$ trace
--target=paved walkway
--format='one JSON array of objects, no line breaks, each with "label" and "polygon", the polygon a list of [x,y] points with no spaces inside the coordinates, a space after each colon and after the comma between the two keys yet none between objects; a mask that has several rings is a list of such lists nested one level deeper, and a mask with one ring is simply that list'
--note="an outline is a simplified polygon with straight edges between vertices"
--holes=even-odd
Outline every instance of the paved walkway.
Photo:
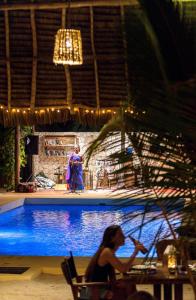
[{"label": "paved walkway", "polygon": [[37,192],[33,193],[26,193],[6,192],[0,192],[0,205],[3,205],[16,200],[18,199],[31,198],[77,198],[75,199],[83,198],[94,199],[101,198],[105,198],[118,197],[116,193],[112,193],[112,191],[110,190],[100,190],[96,191],[88,190],[81,193],[70,193],[64,190],[57,190],[52,189],[48,190],[38,190]]},{"label": "paved walkway", "polygon": [[41,274],[40,276],[32,280],[28,281],[14,281],[0,282],[0,299],[3,300],[73,300],[71,292],[69,287],[66,283],[62,275],[57,275]]},{"label": "paved walkway", "polygon": [[102,190],[100,189],[96,191],[92,190],[85,190],[84,192],[78,193],[70,193],[67,191],[63,189],[65,185],[57,185],[55,189],[51,189],[39,190],[37,192],[33,193],[26,193],[6,192],[0,191],[0,206],[16,200],[18,199],[31,198],[71,198],[78,199],[82,198],[89,199],[102,199],[116,199],[123,198],[127,197],[135,199],[145,199],[145,201],[150,198],[154,197],[153,192],[149,190],[144,193],[140,190],[140,193],[136,194],[137,189],[134,189],[134,197],[131,191],[125,190],[119,190],[115,191],[109,190]]}]

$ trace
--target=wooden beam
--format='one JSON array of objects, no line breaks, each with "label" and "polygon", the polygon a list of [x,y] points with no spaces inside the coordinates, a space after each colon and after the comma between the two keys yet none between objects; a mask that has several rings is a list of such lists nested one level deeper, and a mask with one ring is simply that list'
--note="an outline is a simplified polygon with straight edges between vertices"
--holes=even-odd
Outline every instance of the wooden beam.
[{"label": "wooden beam", "polygon": [[95,82],[96,100],[97,108],[99,111],[100,107],[100,99],[99,86],[98,69],[97,61],[96,57],[96,53],[94,39],[94,22],[93,9],[94,8],[90,7],[90,26],[91,40],[91,44],[93,56],[94,64]]},{"label": "wooden beam", "polygon": [[33,52],[32,69],[32,73],[31,90],[31,101],[30,106],[32,110],[35,106],[36,94],[36,86],[37,68],[37,39],[36,26],[35,15],[35,11],[33,10],[32,9],[30,13],[31,23],[32,36]]},{"label": "wooden beam", "polygon": [[[26,64],[26,62],[30,62],[31,61],[31,57],[16,57],[12,56],[12,62],[18,62]],[[109,57],[110,61],[122,61],[122,57],[119,57],[119,55],[113,54],[112,53]],[[108,61],[108,55],[100,54],[98,55],[96,55],[99,61]],[[42,58],[42,62],[51,62],[51,55],[47,54]],[[91,62],[92,60],[92,55],[90,54],[86,55],[85,54],[84,58],[86,62],[89,61]],[[0,63],[3,64],[7,63],[7,62],[6,58],[0,58]]]},{"label": "wooden beam", "polygon": [[[128,67],[127,60],[128,56],[127,49],[127,41],[125,27],[125,19],[124,8],[122,5],[120,8],[121,17],[121,21],[122,35],[123,45],[125,60],[124,66],[125,74],[125,78],[127,94],[127,96],[125,99],[128,101],[122,101],[121,112],[121,117],[123,121],[122,123],[121,132],[121,152],[124,153],[125,153],[126,132],[125,131],[125,112],[124,108],[130,105],[131,97],[129,79]],[[120,180],[123,186],[125,185],[125,179],[126,175],[123,171],[120,177]],[[123,169],[125,166],[125,164],[123,162],[121,166]]]},{"label": "wooden beam", "polygon": [[[10,55],[10,38],[9,21],[9,16],[7,11],[5,11],[4,14],[5,33],[6,45],[6,59],[7,77],[7,90],[8,88],[7,95],[8,99],[7,102],[7,106],[9,110],[11,107],[11,72]],[[5,2],[7,1],[5,0],[4,0]]]},{"label": "wooden beam", "polygon": [[28,3],[24,2],[22,5],[22,3],[18,3],[0,4],[0,11],[19,10],[29,10],[33,9],[37,10],[48,9],[59,9],[66,8],[70,5],[71,8],[73,8],[90,7],[88,6],[97,7],[101,6],[106,7],[114,6],[127,5],[138,5],[138,1],[136,0],[106,0],[108,1],[100,0],[82,0],[84,1],[77,0],[79,1],[71,2],[69,5],[68,1],[66,2],[62,2],[44,3]]},{"label": "wooden beam", "polygon": [[66,103],[71,110],[72,110],[72,83],[71,76],[69,68],[69,66],[67,65],[64,66],[66,80],[67,86],[67,98]]},{"label": "wooden beam", "polygon": [[120,9],[121,11],[121,25],[122,29],[123,45],[124,52],[125,58],[124,69],[125,67],[125,78],[127,93],[127,103],[124,104],[127,106],[131,105],[130,104],[131,98],[131,92],[129,80],[129,73],[127,59],[128,61],[127,45],[127,41],[125,29],[125,19],[124,8],[122,5]]},{"label": "wooden beam", "polygon": [[[66,65],[64,66],[66,82],[67,86],[67,95],[65,105],[69,105],[67,106],[70,107],[70,112],[72,112],[72,82],[71,77],[70,70],[68,65]],[[66,20],[67,16],[66,15],[66,9],[64,8],[62,9],[62,13],[61,22],[62,28],[65,28]]]}]

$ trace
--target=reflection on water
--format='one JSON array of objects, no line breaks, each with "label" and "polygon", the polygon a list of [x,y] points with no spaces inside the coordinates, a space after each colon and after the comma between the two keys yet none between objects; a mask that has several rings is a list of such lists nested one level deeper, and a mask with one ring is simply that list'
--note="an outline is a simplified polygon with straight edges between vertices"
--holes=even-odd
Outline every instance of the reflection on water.
[{"label": "reflection on water", "polygon": [[89,212],[82,211],[81,217],[81,221],[83,225],[83,227],[87,227],[92,225],[92,219],[93,221],[93,225],[96,229],[97,228],[106,223],[108,224],[112,224],[114,223],[119,224],[122,222],[122,218],[124,214],[122,211],[105,211],[104,213],[104,211],[100,213],[99,211],[95,211]]},{"label": "reflection on water", "polygon": [[[134,237],[138,239],[138,233],[133,232],[141,222],[141,216],[137,214],[141,210],[141,206],[119,208],[112,206],[78,206],[56,205],[24,205],[26,206],[17,208],[9,212],[3,213],[0,217],[0,254],[15,255],[66,256],[71,249],[75,256],[92,256],[99,246],[104,231],[106,227],[112,224],[121,224],[125,219],[125,215],[129,213],[133,218],[132,222],[125,222],[123,226],[123,230],[125,234],[131,231]],[[157,231],[157,229],[162,223],[162,229],[167,230],[166,224],[161,217],[146,225],[142,230],[140,239],[148,249]],[[118,250],[118,255],[124,257],[130,256],[133,249],[133,243],[127,239],[126,244]],[[161,214],[157,211],[146,213],[145,220],[147,223],[150,218],[158,216]]]},{"label": "reflection on water", "polygon": [[70,226],[70,222],[69,217],[70,219],[69,212],[65,211],[62,214],[61,210],[60,212],[56,211],[36,211],[34,212],[33,213],[33,227],[35,228],[39,228],[45,226],[50,227],[54,227],[55,225],[58,229],[62,227],[63,229],[68,227]]}]

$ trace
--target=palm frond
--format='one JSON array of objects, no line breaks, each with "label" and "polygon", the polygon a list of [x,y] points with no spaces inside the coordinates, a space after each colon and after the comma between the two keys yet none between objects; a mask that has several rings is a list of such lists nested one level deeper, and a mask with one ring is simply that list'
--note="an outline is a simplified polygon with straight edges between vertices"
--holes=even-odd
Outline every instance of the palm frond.
[{"label": "palm frond", "polygon": [[[118,203],[122,206],[130,206],[142,204],[143,208],[136,212],[131,212],[124,216],[123,223],[126,233],[136,235],[138,239],[147,228],[153,245],[148,244],[150,249],[160,238],[171,238],[189,241],[190,237],[196,241],[196,195],[195,191],[196,181],[195,153],[196,123],[195,117],[196,113],[196,92],[195,88],[196,80],[193,65],[193,27],[187,25],[185,16],[171,0],[139,0],[141,7],[136,14],[129,10],[126,17],[126,26],[128,57],[129,76],[131,91],[130,106],[134,109],[134,113],[121,112],[107,124],[103,128],[98,137],[88,150],[88,159],[93,151],[104,151],[111,149],[108,158],[115,167],[113,174],[114,194],[119,196]],[[129,155],[126,151],[126,147],[130,147],[134,150]],[[154,222],[158,223],[158,229],[154,230]],[[131,222],[135,225],[133,229],[129,230]],[[183,245],[178,242],[179,248]]]}]

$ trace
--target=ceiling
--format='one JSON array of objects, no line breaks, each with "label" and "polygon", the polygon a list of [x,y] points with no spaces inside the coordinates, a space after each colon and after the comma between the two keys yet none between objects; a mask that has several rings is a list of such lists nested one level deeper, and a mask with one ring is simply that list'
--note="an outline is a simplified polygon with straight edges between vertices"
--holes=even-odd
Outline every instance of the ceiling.
[{"label": "ceiling", "polygon": [[[0,124],[7,126],[14,126],[18,124],[26,124],[30,125],[37,124],[63,122],[73,119],[80,123],[91,122],[104,123],[115,114],[121,105],[130,99],[130,92],[127,59],[127,42],[124,25],[127,15],[130,19],[130,12],[140,12],[137,0],[82,0],[63,1],[45,0],[5,0],[0,2]],[[57,30],[64,27],[66,16],[72,28],[80,29],[82,34],[83,64],[78,66],[70,66],[54,65],[53,58],[54,41]],[[137,31],[139,21],[133,18],[132,22],[134,34],[138,39],[142,40],[140,29]],[[194,15],[193,10],[195,6],[186,4],[190,12],[188,14]],[[134,55],[132,63],[133,68],[136,60]],[[134,48],[136,44],[129,44],[129,48]],[[129,77],[131,72],[135,74],[133,69],[129,69]],[[149,65],[152,70],[153,65]]]},{"label": "ceiling", "polygon": [[[0,5],[0,123],[5,125],[47,123],[66,120],[73,116],[81,121],[89,115],[91,119],[103,117],[107,119],[119,108],[124,100],[128,97],[126,55],[126,42],[123,27],[127,4],[131,4],[134,10],[137,6],[135,1],[71,1],[70,4],[66,1],[50,1],[46,0],[34,1],[26,0],[25,3],[18,0],[7,1]],[[53,65],[54,38],[58,29],[62,28],[67,11],[69,5],[69,20],[72,28],[81,29],[83,50],[83,64],[79,66],[71,66]]]}]

